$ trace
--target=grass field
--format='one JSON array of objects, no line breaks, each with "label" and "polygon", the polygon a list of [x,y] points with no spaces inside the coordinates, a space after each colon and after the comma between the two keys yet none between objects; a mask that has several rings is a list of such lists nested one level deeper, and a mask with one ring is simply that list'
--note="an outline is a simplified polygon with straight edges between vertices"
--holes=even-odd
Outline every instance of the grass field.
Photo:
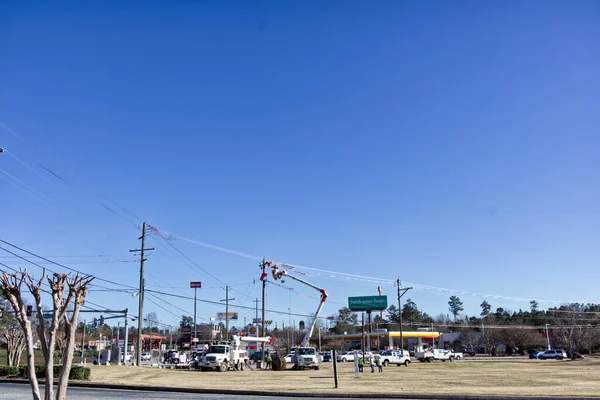
[{"label": "grass field", "polygon": [[571,398],[581,396],[600,396],[600,359],[588,359],[579,361],[522,360],[505,361],[471,361],[423,363],[413,363],[408,367],[389,366],[380,373],[365,372],[358,378],[354,377],[353,363],[338,363],[339,389],[334,388],[333,370],[330,364],[326,364],[319,370],[298,371],[288,370],[280,372],[271,371],[209,372],[161,369],[145,367],[109,366],[92,366],[92,382],[219,389],[258,390],[292,392],[342,393],[346,392],[370,394],[383,393],[397,393],[408,394],[427,393],[487,395],[516,395],[525,396],[550,395]]}]

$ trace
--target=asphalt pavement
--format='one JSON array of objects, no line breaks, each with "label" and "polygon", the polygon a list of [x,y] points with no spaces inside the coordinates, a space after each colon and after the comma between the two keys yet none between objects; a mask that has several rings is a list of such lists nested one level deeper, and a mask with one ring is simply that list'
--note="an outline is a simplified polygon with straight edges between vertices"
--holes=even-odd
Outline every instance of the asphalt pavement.
[{"label": "asphalt pavement", "polygon": [[[69,387],[67,391],[67,398],[82,400],[111,399],[116,399],[123,400],[124,397],[128,400],[147,399],[157,400],[190,399],[217,400],[233,400],[252,399],[254,400],[265,399],[261,396],[235,395],[207,394],[203,393],[196,394],[184,393],[154,392],[85,388]],[[28,400],[32,398],[30,384],[11,383],[0,382],[0,400]],[[298,398],[277,397],[278,399],[289,400],[297,400]],[[41,385],[42,395],[43,398],[43,385]],[[336,400],[330,397],[323,397],[332,400]],[[305,397],[308,399],[314,399],[314,397]]]}]

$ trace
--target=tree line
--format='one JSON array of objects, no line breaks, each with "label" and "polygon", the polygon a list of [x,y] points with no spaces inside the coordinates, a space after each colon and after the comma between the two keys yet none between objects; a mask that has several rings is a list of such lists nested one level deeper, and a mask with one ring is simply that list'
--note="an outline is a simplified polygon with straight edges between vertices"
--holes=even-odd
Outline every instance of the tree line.
[{"label": "tree line", "polygon": [[[448,314],[442,313],[434,317],[419,309],[416,303],[410,299],[403,303],[402,310],[391,304],[382,316],[375,312],[372,313],[371,330],[376,329],[400,330],[400,321],[402,317],[403,330],[416,330],[417,328],[434,326],[436,330],[444,332],[461,332],[460,339],[451,345],[457,350],[477,351],[482,350],[491,354],[497,354],[500,347],[504,347],[507,354],[517,353],[524,354],[529,350],[547,348],[549,342],[551,348],[561,348],[572,354],[600,350],[600,304],[590,304],[572,303],[542,310],[537,301],[531,300],[529,310],[512,311],[499,306],[493,312],[491,303],[485,300],[480,305],[481,311],[479,315],[471,316],[462,313],[464,309],[462,301],[456,296],[450,296],[448,303]],[[342,307],[334,318],[336,322],[330,329],[331,334],[358,333],[361,329],[359,315],[346,307]]]}]

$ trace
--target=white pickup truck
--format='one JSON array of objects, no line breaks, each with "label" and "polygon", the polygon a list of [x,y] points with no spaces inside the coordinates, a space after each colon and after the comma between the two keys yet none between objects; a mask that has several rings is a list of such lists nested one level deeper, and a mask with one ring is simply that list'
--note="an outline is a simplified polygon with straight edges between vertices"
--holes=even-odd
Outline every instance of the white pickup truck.
[{"label": "white pickup truck", "polygon": [[461,359],[464,355],[461,353],[455,353],[449,350],[441,349],[429,349],[415,352],[415,358],[422,362],[429,362],[437,360],[453,362],[452,361]]},{"label": "white pickup truck", "polygon": [[411,361],[410,356],[408,351],[404,350],[402,352],[399,350],[388,350],[375,356],[376,361],[378,358],[382,359],[382,364],[387,367],[390,364],[395,364],[398,366],[403,365],[408,366]]}]

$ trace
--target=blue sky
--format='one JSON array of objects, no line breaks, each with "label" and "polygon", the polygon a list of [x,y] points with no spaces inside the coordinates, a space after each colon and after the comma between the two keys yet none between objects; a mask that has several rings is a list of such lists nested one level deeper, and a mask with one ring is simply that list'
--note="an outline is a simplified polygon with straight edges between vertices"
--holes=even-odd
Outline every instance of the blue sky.
[{"label": "blue sky", "polygon": [[[600,220],[599,149],[600,9],[597,2],[338,2],[194,2],[104,2],[91,4],[3,2],[0,6],[0,123],[0,147],[0,178],[1,238],[57,262],[125,285],[138,286],[138,265],[128,249],[139,248],[137,227],[144,219],[171,240],[151,234],[147,244],[156,248],[146,264],[147,288],[190,297],[189,281],[202,281],[201,299],[224,300],[224,284],[233,285],[232,304],[252,307],[259,292],[257,258],[265,257],[318,270],[297,270],[331,295],[322,315],[333,315],[352,296],[377,294],[377,285],[395,302],[393,282],[397,277],[414,287],[406,296],[431,315],[447,313],[448,296],[459,295],[469,315],[479,315],[481,301],[512,310],[529,309],[528,299],[537,299],[543,309],[572,301],[597,303]],[[302,314],[316,311],[318,292],[286,280],[289,289],[268,285],[267,308]],[[165,324],[173,324],[193,305],[188,300],[164,297],[147,302],[144,314],[154,310]],[[128,308],[137,314],[137,299],[129,293],[96,290],[88,300],[109,308]],[[200,322],[225,308],[203,303],[197,307]],[[243,257],[196,244],[191,240],[217,245],[253,256]],[[0,249],[0,261],[15,268],[26,264]],[[267,317],[284,324],[303,317],[271,314]],[[241,317],[252,318],[254,311],[236,308]]]}]

